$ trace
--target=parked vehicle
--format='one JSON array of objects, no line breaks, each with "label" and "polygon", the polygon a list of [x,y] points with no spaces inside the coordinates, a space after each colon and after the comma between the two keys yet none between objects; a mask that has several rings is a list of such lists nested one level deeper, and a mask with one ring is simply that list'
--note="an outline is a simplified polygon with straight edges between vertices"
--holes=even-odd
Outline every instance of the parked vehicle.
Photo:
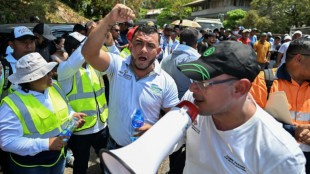
[{"label": "parked vehicle", "polygon": [[201,18],[197,17],[192,21],[198,22],[197,23],[202,27],[198,29],[205,29],[203,30],[209,29],[213,31],[213,30],[217,28],[217,29],[221,29],[219,28],[224,26],[223,25],[220,19],[205,18]]},{"label": "parked vehicle", "polygon": [[[8,45],[8,41],[11,36],[11,33],[15,27],[20,26],[25,26],[29,28],[32,31],[36,24],[38,23],[16,23],[12,24],[1,24],[0,27],[0,57],[4,55],[6,50],[6,48]],[[55,37],[59,37],[66,33],[71,34],[69,33],[73,32],[73,28],[75,24],[69,23],[51,23],[47,25],[49,25],[53,34]]]},{"label": "parked vehicle", "polygon": [[304,34],[302,35],[307,35],[305,34],[310,35],[310,26],[305,26],[303,27],[292,27],[290,30],[290,35],[292,36],[294,32],[299,30],[300,31]]}]

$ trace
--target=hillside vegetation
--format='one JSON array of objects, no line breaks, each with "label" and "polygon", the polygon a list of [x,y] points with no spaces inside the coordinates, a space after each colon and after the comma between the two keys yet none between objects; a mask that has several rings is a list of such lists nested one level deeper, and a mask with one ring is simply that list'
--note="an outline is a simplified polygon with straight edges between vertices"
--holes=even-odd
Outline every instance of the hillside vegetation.
[{"label": "hillside vegetation", "polygon": [[0,0],[0,24],[15,23],[22,23],[29,22],[30,16],[38,16],[42,22],[49,23],[80,23],[85,24],[89,20],[73,10],[70,7],[58,0],[10,0],[8,1],[4,0]]}]

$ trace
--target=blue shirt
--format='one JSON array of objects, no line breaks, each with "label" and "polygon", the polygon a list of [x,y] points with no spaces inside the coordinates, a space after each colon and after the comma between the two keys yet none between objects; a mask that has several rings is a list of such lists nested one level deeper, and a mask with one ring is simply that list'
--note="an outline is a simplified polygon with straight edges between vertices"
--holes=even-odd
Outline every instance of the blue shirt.
[{"label": "blue shirt", "polygon": [[129,42],[127,38],[127,33],[120,32],[119,38],[117,40],[121,47],[122,46],[128,44]]}]

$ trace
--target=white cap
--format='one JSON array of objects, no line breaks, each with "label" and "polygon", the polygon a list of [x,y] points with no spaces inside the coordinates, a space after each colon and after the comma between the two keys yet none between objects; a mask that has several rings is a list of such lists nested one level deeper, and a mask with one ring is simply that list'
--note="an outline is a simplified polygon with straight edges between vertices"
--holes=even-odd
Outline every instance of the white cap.
[{"label": "white cap", "polygon": [[74,32],[68,35],[71,36],[80,42],[82,42],[84,40],[86,36],[83,35],[78,32]]},{"label": "white cap", "polygon": [[37,80],[43,77],[51,71],[57,64],[56,62],[52,62],[48,63],[46,61],[39,53],[35,52],[36,53],[31,53],[24,56],[19,59],[15,64],[16,72],[9,76],[8,79],[14,84],[19,84],[36,81]]},{"label": "white cap", "polygon": [[295,31],[293,34],[293,36],[296,34],[300,34],[302,37],[302,32],[298,30],[299,31]]},{"label": "white cap", "polygon": [[19,27],[15,27],[13,33],[14,36],[12,37],[15,39],[21,39],[26,38],[23,36],[33,36],[31,37],[36,38],[33,33],[30,29],[24,26],[17,26]]},{"label": "white cap", "polygon": [[267,36],[272,36],[272,33],[271,32],[267,32]]},{"label": "white cap", "polygon": [[285,36],[284,38],[284,42],[286,40],[291,40],[293,39],[289,36]]}]

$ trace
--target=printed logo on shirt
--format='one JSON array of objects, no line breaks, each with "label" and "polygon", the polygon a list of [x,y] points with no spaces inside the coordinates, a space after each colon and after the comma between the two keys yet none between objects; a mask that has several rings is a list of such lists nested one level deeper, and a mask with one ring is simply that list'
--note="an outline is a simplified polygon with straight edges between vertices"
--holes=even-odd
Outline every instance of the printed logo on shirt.
[{"label": "printed logo on shirt", "polygon": [[[200,134],[200,130],[195,126],[195,124],[194,122],[191,126],[192,129],[198,134]],[[196,121],[196,120],[195,119],[195,121]],[[197,126],[197,123],[196,124]]]},{"label": "printed logo on shirt", "polygon": [[242,165],[236,161],[231,157],[227,155],[223,157],[228,161],[228,162],[241,171],[246,173],[246,167]]},{"label": "printed logo on shirt", "polygon": [[159,86],[155,84],[151,84],[151,87],[150,88],[153,94],[159,96],[163,95],[162,94],[162,90]]},{"label": "printed logo on shirt", "polygon": [[120,70],[118,74],[120,76],[128,80],[131,80],[132,76],[127,74],[128,72],[128,70],[126,70],[123,72]]}]

